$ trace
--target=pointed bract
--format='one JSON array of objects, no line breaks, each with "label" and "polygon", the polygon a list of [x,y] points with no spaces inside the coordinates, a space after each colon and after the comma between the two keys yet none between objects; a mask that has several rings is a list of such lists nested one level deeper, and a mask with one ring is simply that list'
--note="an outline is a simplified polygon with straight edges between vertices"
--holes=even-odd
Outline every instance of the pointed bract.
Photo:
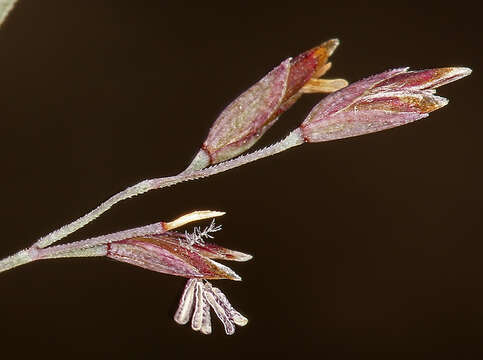
[{"label": "pointed bract", "polygon": [[132,238],[114,242],[107,245],[107,257],[158,272],[173,275],[191,278],[241,280],[241,277],[228,267],[210,259],[214,258],[228,260],[245,261],[251,259],[250,255],[224,248],[216,245],[192,244],[186,242],[183,234],[172,232],[168,232],[158,235]]},{"label": "pointed bract", "polygon": [[304,140],[308,142],[320,142],[360,135],[379,131],[402,125],[428,116],[429,113],[442,107],[448,103],[447,99],[434,95],[435,88],[445,84],[459,79],[470,74],[471,70],[467,68],[446,68],[417,71],[408,71],[407,67],[384,72],[359,81],[326,97],[314,107],[300,127]]},{"label": "pointed bract", "polygon": [[192,246],[204,256],[211,259],[215,259],[236,261],[243,262],[252,259],[252,255],[247,254],[237,251],[228,249],[212,243],[206,243],[202,244],[195,244]]},{"label": "pointed bract", "polygon": [[409,71],[401,73],[377,84],[379,88],[385,88],[397,90],[397,89],[416,90],[421,90],[434,89],[449,83],[460,79],[471,74],[471,69],[463,67],[448,67],[444,68],[438,68],[416,71]]},{"label": "pointed bract", "polygon": [[210,157],[212,163],[216,163],[233,157],[251,147],[258,139],[273,123],[274,119],[272,115],[276,112],[283,100],[286,91],[288,78],[290,71],[291,63],[291,59],[287,59],[229,105],[220,115],[214,123],[204,144],[203,148]]},{"label": "pointed bract", "polygon": [[347,82],[341,80],[317,87],[312,84],[309,91],[300,91],[311,79],[322,76],[331,66],[326,61],[338,45],[338,40],[334,39],[322,44],[301,54],[294,59],[288,58],[226,107],[213,124],[201,149],[188,169],[200,169],[208,165],[218,163],[232,158],[244,152],[256,143],[259,139],[274,123],[280,115],[296,102],[303,92],[315,92],[334,91],[342,86],[346,86]]}]

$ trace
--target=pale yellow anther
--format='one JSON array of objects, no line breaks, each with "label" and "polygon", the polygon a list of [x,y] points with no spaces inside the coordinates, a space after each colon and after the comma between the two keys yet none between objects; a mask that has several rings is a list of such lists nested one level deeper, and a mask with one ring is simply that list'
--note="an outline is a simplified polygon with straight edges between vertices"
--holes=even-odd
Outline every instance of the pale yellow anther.
[{"label": "pale yellow anther", "polygon": [[184,215],[170,222],[163,223],[165,230],[170,230],[175,229],[191,222],[212,218],[224,215],[226,213],[219,211],[204,210],[202,211],[194,211],[190,213]]},{"label": "pale yellow anther", "polygon": [[305,93],[331,93],[341,89],[347,86],[348,82],[343,79],[311,79],[301,88],[300,92]]},{"label": "pale yellow anther", "polygon": [[333,63],[329,62],[325,64],[318,69],[316,71],[313,75],[312,78],[319,78],[326,74],[331,68]]}]

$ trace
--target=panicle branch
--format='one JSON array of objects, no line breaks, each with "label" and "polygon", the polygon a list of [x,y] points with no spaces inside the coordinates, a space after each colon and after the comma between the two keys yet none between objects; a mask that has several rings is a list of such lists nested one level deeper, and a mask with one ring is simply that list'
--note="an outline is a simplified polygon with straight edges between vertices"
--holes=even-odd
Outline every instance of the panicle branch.
[{"label": "panicle branch", "polygon": [[[226,334],[234,334],[235,325],[244,326],[249,321],[233,308],[223,293],[206,280],[211,279],[242,280],[232,269],[214,260],[248,261],[251,255],[206,242],[222,227],[215,225],[214,220],[203,230],[196,226],[192,233],[180,233],[173,230],[194,221],[213,218],[225,214],[218,211],[195,211],[168,222],[162,222],[57,246],[50,246],[83,227],[121,201],[148,191],[214,175],[281,152],[304,143],[327,141],[366,134],[391,128],[427,117],[429,113],[446,105],[448,100],[435,94],[436,88],[469,75],[472,70],[462,67],[453,67],[415,71],[404,68],[389,70],[348,85],[347,80],[321,78],[333,66],[328,60],[339,44],[338,39],[331,39],[293,58],[286,59],[227,106],[214,122],[206,138],[193,160],[183,172],[174,176],[145,180],[116,194],[82,217],[37,240],[32,246],[0,261],[0,272],[40,259],[103,256],[154,271],[189,278],[174,318],[180,324],[186,324],[191,319],[191,329],[209,335],[212,331],[210,310],[213,310],[224,326]],[[284,139],[265,148],[244,155],[265,133],[302,95],[310,93],[330,93],[311,110],[303,122]],[[15,0],[0,0],[0,25],[15,4]]]}]

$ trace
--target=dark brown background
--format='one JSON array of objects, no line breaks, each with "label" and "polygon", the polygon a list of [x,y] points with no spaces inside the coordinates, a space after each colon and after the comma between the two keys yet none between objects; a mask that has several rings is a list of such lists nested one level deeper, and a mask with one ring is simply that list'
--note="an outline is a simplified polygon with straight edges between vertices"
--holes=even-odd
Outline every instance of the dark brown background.
[{"label": "dark brown background", "polygon": [[[440,89],[439,93],[452,99],[449,106],[412,125],[377,134],[321,144],[306,145],[271,158],[211,178],[150,193],[125,202],[73,236],[72,240],[170,219],[194,209],[217,209],[227,211],[217,243],[254,254],[253,261],[232,265],[244,282],[217,282],[235,306],[250,319],[249,325],[228,338],[217,323],[212,336],[204,337],[174,323],[172,316],[185,281],[100,258],[51,261],[31,264],[0,275],[0,351],[56,358],[77,355],[160,358],[200,351],[230,356],[246,352],[316,352],[319,358],[342,358],[348,355],[447,354],[475,354],[483,352],[482,124],[481,25],[478,9],[460,0],[450,7],[437,2],[400,3],[293,2],[289,5],[264,2],[214,3],[175,1],[21,1],[0,32],[0,82],[2,191],[0,256],[5,256],[88,211],[110,195],[143,179],[174,174],[184,168],[203,140],[214,118],[231,100],[284,59],[334,36],[341,39],[330,76],[346,77],[350,82],[398,65],[419,68],[458,65],[473,67],[473,76]],[[280,120],[259,146],[275,142],[298,124],[320,97],[308,95]]]}]

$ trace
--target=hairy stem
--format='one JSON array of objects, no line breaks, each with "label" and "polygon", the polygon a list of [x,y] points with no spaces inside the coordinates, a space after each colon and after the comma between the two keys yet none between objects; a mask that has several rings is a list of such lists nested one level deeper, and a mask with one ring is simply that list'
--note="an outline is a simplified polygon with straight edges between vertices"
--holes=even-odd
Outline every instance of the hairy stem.
[{"label": "hairy stem", "polygon": [[41,249],[41,258],[62,257],[66,257],[66,254],[74,253],[83,250],[118,241],[130,238],[151,235],[158,235],[166,232],[162,222],[152,224],[136,228],[87,239],[66,244],[49,247],[45,249]]},{"label": "hairy stem", "polygon": [[175,176],[145,180],[116,194],[82,217],[62,227],[39,239],[34,245],[36,248],[44,248],[67,236],[86,225],[108,210],[114,205],[121,201],[146,192],[151,190],[158,189],[174,185],[178,183],[210,176],[226,171],[251,162],[273,155],[303,143],[304,142],[300,130],[296,129],[289,134],[286,138],[279,142],[263,149],[254,152],[201,170],[191,171],[185,171]]},{"label": "hairy stem", "polygon": [[39,248],[35,245],[27,249],[21,251],[0,261],[0,273],[13,268],[36,260],[57,258],[74,257],[82,257],[105,256],[107,249],[106,244],[117,241],[123,240],[128,238],[162,234],[167,231],[163,222],[159,222],[153,224],[96,237],[61,245],[53,246],[46,248]]},{"label": "hairy stem", "polygon": [[29,252],[29,250],[25,249],[27,250],[22,250],[13,255],[10,256],[4,259],[0,260],[0,272],[2,272],[16,267],[33,261],[36,260],[32,258]]}]

